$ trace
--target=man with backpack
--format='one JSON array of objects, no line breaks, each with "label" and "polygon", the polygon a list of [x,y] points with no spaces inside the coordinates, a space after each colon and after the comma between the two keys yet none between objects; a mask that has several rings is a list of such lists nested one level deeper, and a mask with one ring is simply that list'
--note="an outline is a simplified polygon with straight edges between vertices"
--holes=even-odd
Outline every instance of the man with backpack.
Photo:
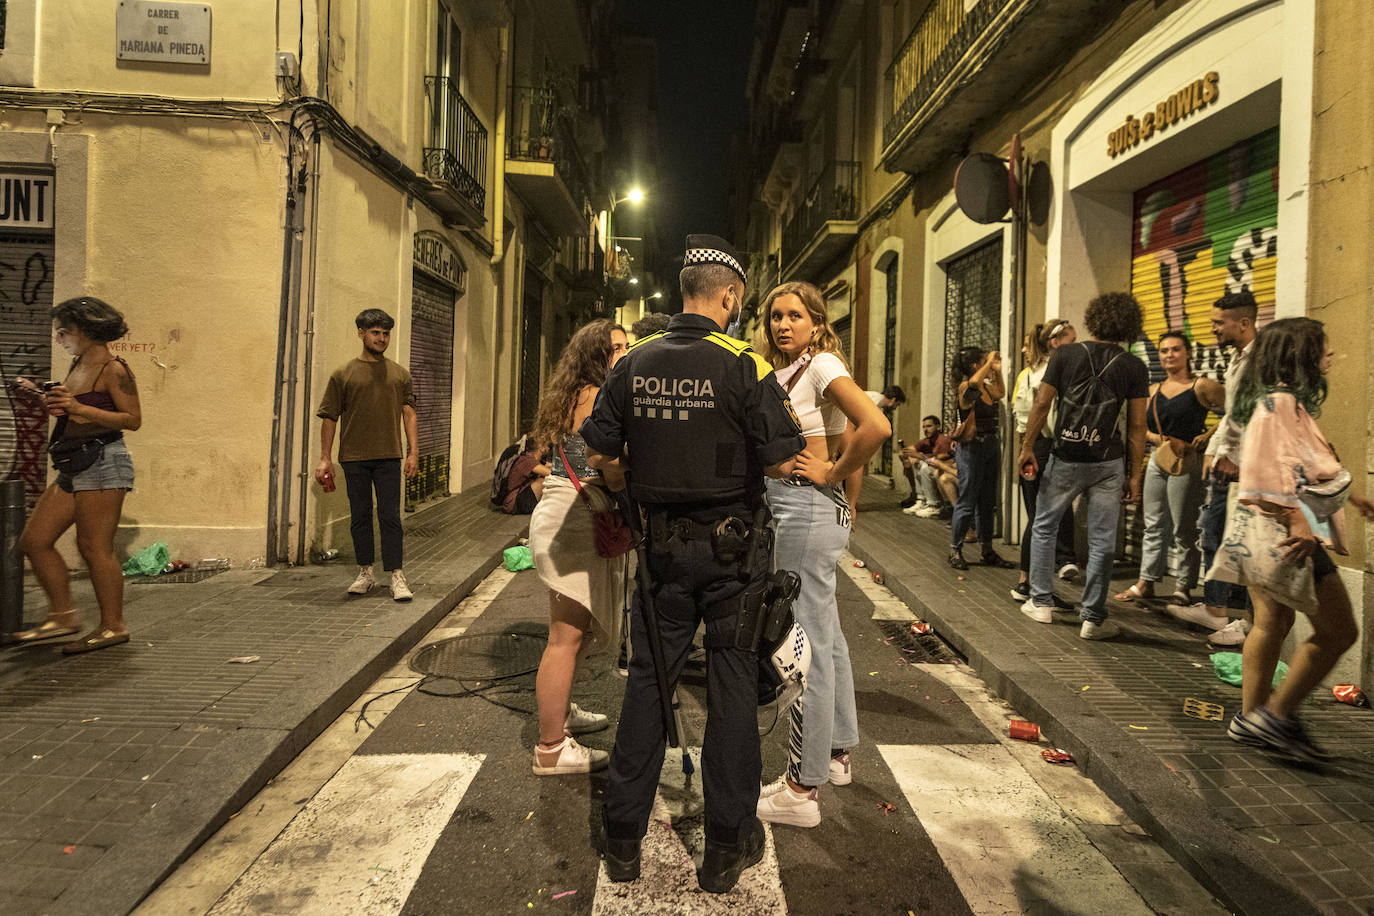
[{"label": "man with backpack", "polygon": [[[1142,361],[1122,348],[1143,332],[1139,303],[1128,293],[1107,293],[1090,301],[1083,320],[1091,339],[1058,348],[1052,353],[1031,411],[1017,467],[1025,475],[1039,470],[1033,451],[1035,436],[1046,422],[1052,404],[1058,399],[1052,450],[1042,480],[1031,543],[1030,570],[1031,597],[1022,605],[1022,612],[1037,622],[1052,624],[1055,603],[1053,592],[1055,541],[1062,515],[1077,496],[1085,494],[1089,552],[1080,616],[1080,638],[1106,639],[1120,634],[1119,626],[1107,620],[1106,603],[1112,570],[1121,502],[1139,502],[1144,469],[1148,370]],[[1126,412],[1127,428],[1125,444],[1119,430],[1123,406]]]}]

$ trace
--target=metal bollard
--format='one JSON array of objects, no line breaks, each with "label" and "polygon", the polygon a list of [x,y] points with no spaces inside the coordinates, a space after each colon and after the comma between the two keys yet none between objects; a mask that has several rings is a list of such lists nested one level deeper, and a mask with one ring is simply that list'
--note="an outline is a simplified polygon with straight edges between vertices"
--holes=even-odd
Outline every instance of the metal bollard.
[{"label": "metal bollard", "polygon": [[23,558],[19,549],[19,539],[26,520],[26,504],[24,483],[20,480],[0,481],[0,545],[4,546],[0,558],[0,642],[8,641],[11,634],[21,629],[23,609]]}]

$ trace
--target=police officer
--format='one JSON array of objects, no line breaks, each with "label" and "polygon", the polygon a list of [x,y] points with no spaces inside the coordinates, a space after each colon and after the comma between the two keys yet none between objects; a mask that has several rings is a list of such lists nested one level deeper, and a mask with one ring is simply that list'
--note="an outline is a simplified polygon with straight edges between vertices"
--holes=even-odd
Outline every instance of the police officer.
[{"label": "police officer", "polygon": [[[755,812],[760,786],[761,756],[757,731],[758,661],[757,647],[739,648],[736,632],[744,591],[753,592],[768,572],[769,558],[755,564],[741,545],[764,537],[763,478],[791,473],[793,457],[806,446],[790,404],[767,363],[744,343],[721,333],[740,313],[746,277],[739,257],[725,241],[712,235],[689,235],[680,282],[685,311],[672,317],[666,330],[639,341],[613,369],[581,431],[589,450],[607,459],[628,453],[630,493],[644,509],[654,613],[669,690],[676,683],[700,620],[706,620],[707,714],[702,764],[706,817],[706,849],[698,880],[702,889],[720,894],[733,888],[742,870],[762,859],[764,834]],[[612,881],[633,881],[640,873],[640,841],[645,833],[665,751],[665,721],[644,612],[631,615],[632,657],[605,798],[606,866]]]}]

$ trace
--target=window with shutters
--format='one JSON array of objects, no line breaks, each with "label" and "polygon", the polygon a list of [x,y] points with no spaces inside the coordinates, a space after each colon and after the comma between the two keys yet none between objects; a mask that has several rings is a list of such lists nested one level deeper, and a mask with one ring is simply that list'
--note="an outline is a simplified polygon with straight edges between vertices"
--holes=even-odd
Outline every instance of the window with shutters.
[{"label": "window with shutters", "polygon": [[954,360],[962,347],[976,346],[986,349],[996,349],[1000,338],[1000,323],[1002,292],[1002,240],[1000,234],[995,240],[945,263],[946,283],[946,297],[943,412],[947,430],[953,430],[958,420],[955,404],[957,388],[950,380]]}]

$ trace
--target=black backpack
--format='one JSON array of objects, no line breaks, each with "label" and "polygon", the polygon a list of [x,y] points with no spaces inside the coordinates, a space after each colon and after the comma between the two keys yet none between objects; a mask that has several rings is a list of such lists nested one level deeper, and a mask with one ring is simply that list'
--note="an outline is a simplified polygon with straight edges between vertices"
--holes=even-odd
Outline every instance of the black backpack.
[{"label": "black backpack", "polygon": [[496,464],[491,485],[490,499],[494,508],[505,512],[505,503],[510,492],[529,481],[511,481],[511,471],[518,458],[530,449],[529,435],[522,435],[517,441],[506,448],[501,454]]},{"label": "black backpack", "polygon": [[1094,353],[1101,349],[1081,344],[1087,355],[1087,370],[1058,392],[1057,415],[1053,454],[1064,460],[1081,463],[1106,461],[1122,454],[1117,428],[1124,400],[1102,378],[1106,371],[1124,352],[1112,346],[1113,352],[1100,367],[1095,365]]}]

